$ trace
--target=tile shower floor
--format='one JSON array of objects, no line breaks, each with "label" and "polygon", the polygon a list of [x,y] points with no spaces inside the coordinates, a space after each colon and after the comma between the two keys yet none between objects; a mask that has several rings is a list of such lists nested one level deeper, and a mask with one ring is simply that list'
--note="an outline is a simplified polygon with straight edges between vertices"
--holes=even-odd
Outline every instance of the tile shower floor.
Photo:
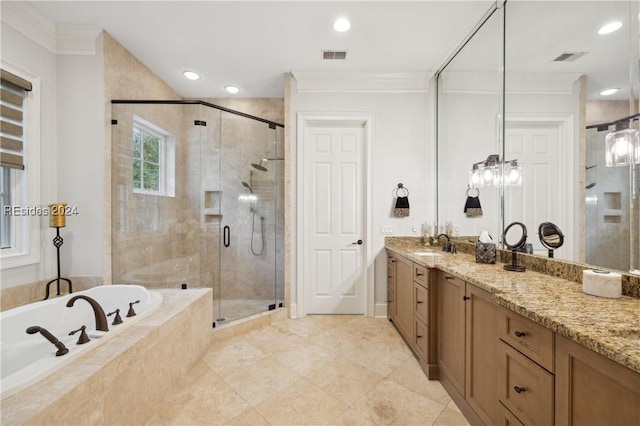
[{"label": "tile shower floor", "polygon": [[271,325],[211,346],[184,379],[178,384],[149,421],[148,425],[195,425],[199,424],[262,425],[468,425],[466,420],[438,381],[428,381],[413,355],[392,325],[387,320],[352,316],[333,316],[309,316],[302,319],[280,321]]}]

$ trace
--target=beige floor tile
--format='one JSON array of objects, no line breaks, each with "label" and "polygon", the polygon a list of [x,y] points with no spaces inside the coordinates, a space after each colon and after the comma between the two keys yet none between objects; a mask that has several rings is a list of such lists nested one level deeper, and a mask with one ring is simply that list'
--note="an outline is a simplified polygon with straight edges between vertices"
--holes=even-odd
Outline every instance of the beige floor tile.
[{"label": "beige floor tile", "polygon": [[393,327],[393,325],[386,319],[377,319],[361,316],[352,319],[344,323],[340,328],[349,330],[361,335],[366,338],[373,338],[380,334],[380,333]]},{"label": "beige floor tile", "polygon": [[347,406],[305,379],[301,379],[287,389],[274,395],[254,408],[273,425],[309,425],[334,424],[333,420],[347,410]]},{"label": "beige floor tile", "polygon": [[203,362],[199,362],[171,394],[165,400],[159,408],[158,412],[165,425],[224,424],[250,408],[249,404],[241,397]]},{"label": "beige floor tile", "polygon": [[352,407],[357,411],[379,425],[432,425],[443,410],[445,406],[416,393],[388,379],[384,379],[371,391],[355,403]]},{"label": "beige floor tile", "polygon": [[334,360],[316,371],[307,377],[314,384],[329,393],[334,397],[348,405],[352,404],[376,386],[384,377],[351,361],[343,357]]},{"label": "beige floor tile", "polygon": [[314,334],[318,334],[328,329],[331,325],[316,321],[312,316],[305,316],[307,317],[296,319],[289,319],[273,324],[273,326],[282,330],[286,330],[302,337],[308,337]]},{"label": "beige floor tile", "polygon": [[154,413],[144,424],[144,426],[163,426],[165,425],[158,413]]},{"label": "beige floor tile", "polygon": [[300,347],[306,344],[306,341],[301,337],[287,330],[272,326],[270,326],[258,331],[249,333],[245,338],[246,341],[252,344],[266,353],[271,353],[292,350]]},{"label": "beige floor tile", "polygon": [[440,426],[467,426],[470,424],[463,415],[459,411],[449,408],[445,408],[434,424]]},{"label": "beige floor tile", "polygon": [[367,341],[367,339],[360,335],[348,330],[342,329],[340,327],[329,329],[319,334],[310,336],[308,339],[317,344],[340,354],[344,354],[348,353],[361,344]]},{"label": "beige floor tile", "polygon": [[460,409],[456,404],[455,401],[451,400],[447,405],[447,408],[449,408],[456,411],[460,413],[462,413]]},{"label": "beige floor tile", "polygon": [[246,411],[226,424],[226,425],[243,426],[266,426],[271,424],[259,414],[254,408],[250,408],[250,409]]},{"label": "beige floor tile", "polygon": [[306,377],[315,371],[325,366],[340,356],[336,353],[305,340],[304,343],[296,348],[275,352],[270,355],[283,365],[291,369],[302,376]]},{"label": "beige floor tile", "polygon": [[345,356],[355,362],[363,366],[384,376],[388,375],[401,365],[409,358],[413,357],[412,353],[405,343],[399,344],[381,333],[379,336],[365,342],[349,351]]},{"label": "beige floor tile", "polygon": [[338,426],[375,426],[375,424],[369,419],[365,417],[353,409],[350,408],[331,423]]},{"label": "beige floor tile", "polygon": [[417,361],[412,355],[398,368],[389,375],[388,379],[392,380],[401,385],[413,391],[429,398],[441,404],[446,405],[451,401],[451,399],[439,381],[435,380],[428,380]]},{"label": "beige floor tile", "polygon": [[223,377],[242,369],[268,357],[268,355],[261,350],[245,340],[236,340],[227,344],[217,348],[212,348],[203,355],[202,358],[212,370]]},{"label": "beige floor tile", "polygon": [[273,358],[267,357],[234,372],[224,377],[224,380],[239,394],[254,407],[270,397],[275,393],[280,391],[300,379],[300,376],[290,369],[283,366]]}]

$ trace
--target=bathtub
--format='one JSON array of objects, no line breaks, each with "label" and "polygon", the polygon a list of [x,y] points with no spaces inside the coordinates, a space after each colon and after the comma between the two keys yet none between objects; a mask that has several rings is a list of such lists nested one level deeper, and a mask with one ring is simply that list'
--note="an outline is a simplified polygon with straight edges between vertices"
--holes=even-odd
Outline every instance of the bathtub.
[{"label": "bathtub", "polygon": [[[0,322],[1,378],[0,387],[2,399],[14,394],[41,380],[96,347],[103,344],[129,326],[139,321],[159,307],[162,302],[162,295],[137,285],[106,285],[92,288],[88,290],[38,302],[8,310],[0,313]],[[112,325],[114,316],[108,317],[109,332],[96,331],[94,311],[86,300],[76,300],[73,307],[66,307],[67,301],[76,295],[86,295],[96,300],[107,314],[119,308],[123,324]],[[57,348],[39,333],[27,334],[26,329],[32,326],[44,327],[70,350],[66,355],[56,356]],[[69,336],[69,332],[78,329],[84,325],[91,340],[87,343],[80,345],[76,344],[80,335]],[[129,302],[141,301],[134,305],[136,316],[126,317],[129,307]]]}]

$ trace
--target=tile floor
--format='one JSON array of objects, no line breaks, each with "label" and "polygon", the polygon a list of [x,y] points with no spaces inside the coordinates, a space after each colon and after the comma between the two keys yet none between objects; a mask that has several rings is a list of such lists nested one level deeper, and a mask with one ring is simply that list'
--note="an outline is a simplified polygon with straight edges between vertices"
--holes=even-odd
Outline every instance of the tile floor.
[{"label": "tile floor", "polygon": [[302,319],[285,320],[220,343],[214,343],[149,421],[149,425],[388,425],[467,425],[467,422],[439,382],[427,380],[411,352],[390,322],[383,319],[337,316],[309,316]]}]

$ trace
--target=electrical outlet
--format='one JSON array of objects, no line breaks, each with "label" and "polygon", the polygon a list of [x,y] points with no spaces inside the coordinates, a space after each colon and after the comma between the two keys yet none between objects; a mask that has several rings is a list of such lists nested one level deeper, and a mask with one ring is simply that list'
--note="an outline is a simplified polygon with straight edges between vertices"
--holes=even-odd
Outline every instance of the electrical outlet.
[{"label": "electrical outlet", "polygon": [[413,226],[412,228],[412,232],[413,234],[417,234],[418,230],[418,227],[417,226]]}]

